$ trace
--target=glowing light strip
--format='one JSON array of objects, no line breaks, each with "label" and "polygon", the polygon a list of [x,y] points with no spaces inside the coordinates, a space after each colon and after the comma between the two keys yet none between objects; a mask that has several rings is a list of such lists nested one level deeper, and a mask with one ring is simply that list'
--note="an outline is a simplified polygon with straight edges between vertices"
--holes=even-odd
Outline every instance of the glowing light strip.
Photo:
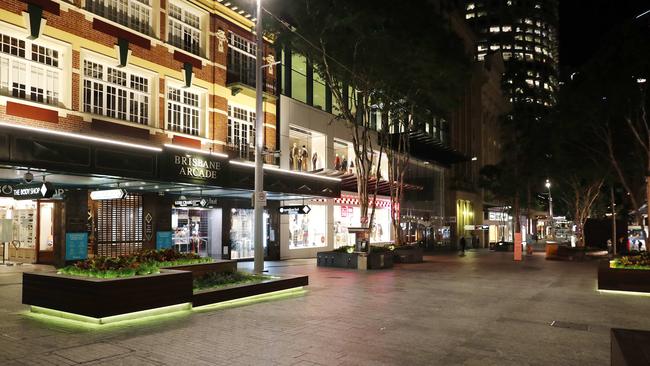
[{"label": "glowing light strip", "polygon": [[209,151],[188,147],[170,144],[164,144],[165,147],[174,149],[181,150],[189,151],[203,154],[216,156],[226,158],[228,158],[228,155],[226,154]]},{"label": "glowing light strip", "polygon": [[636,15],[636,19],[638,19],[649,13],[650,13],[650,9],[642,13],[637,16]]},{"label": "glowing light strip", "polygon": [[[339,178],[322,176],[314,174],[302,172],[293,171],[282,169],[272,166],[264,165],[264,169],[269,170],[275,171],[292,175],[296,175],[314,178],[320,179],[340,182],[342,180]],[[254,168],[256,166],[252,163],[244,162],[233,160],[228,161],[233,165],[245,166]]]},{"label": "glowing light strip", "polygon": [[39,316],[43,316],[47,319],[52,320],[57,320],[70,321],[76,323],[81,323],[84,325],[93,325],[97,326],[135,321],[149,320],[155,317],[167,316],[172,314],[191,310],[191,303],[182,303],[174,305],[134,312],[106,317],[97,318],[68,312],[57,310],[36,306],[31,306],[31,313]]},{"label": "glowing light strip", "polygon": [[613,290],[598,289],[597,291],[602,294],[611,294],[628,295],[633,296],[650,297],[650,293],[644,292],[627,291]]},{"label": "glowing light strip", "polygon": [[0,122],[0,126],[2,126],[30,131],[46,133],[53,135],[68,137],[91,141],[116,145],[135,148],[152,151],[160,152],[163,150],[160,148],[124,142],[120,141],[83,135],[67,132],[53,130],[13,124],[4,122]]},{"label": "glowing light strip", "polygon": [[292,297],[305,294],[307,291],[301,286],[292,288],[251,296],[222,302],[194,307],[193,310],[198,311],[214,310],[238,306],[242,306],[261,302]]}]

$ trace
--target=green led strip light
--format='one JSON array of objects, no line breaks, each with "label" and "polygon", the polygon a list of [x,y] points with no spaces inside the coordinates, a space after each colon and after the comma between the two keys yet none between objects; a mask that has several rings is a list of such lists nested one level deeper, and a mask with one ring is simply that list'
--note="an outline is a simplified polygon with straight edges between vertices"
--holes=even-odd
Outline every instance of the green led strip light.
[{"label": "green led strip light", "polygon": [[617,290],[609,290],[599,289],[598,292],[602,294],[617,294],[635,296],[646,297],[650,297],[650,293],[646,292],[623,291]]},{"label": "green led strip light", "polygon": [[293,297],[305,294],[307,291],[302,286],[298,287],[282,290],[236,299],[217,303],[204,305],[192,308],[195,311],[201,311],[214,310],[232,307],[241,306],[262,302]]},{"label": "green led strip light", "polygon": [[158,318],[166,317],[173,314],[177,315],[184,312],[189,312],[192,308],[191,303],[183,303],[174,305],[134,312],[99,318],[81,315],[73,313],[36,306],[31,306],[31,311],[30,316],[46,320],[64,321],[72,325],[85,325],[92,326],[111,325],[119,323],[123,324],[127,322],[142,321],[146,321]]}]

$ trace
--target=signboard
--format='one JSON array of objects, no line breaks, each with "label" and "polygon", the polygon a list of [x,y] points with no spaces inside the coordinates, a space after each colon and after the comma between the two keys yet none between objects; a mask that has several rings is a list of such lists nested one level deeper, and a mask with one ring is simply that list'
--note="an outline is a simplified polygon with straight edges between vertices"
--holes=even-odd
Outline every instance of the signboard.
[{"label": "signboard", "polygon": [[127,191],[123,189],[112,189],[110,190],[102,190],[94,191],[90,192],[90,196],[92,200],[104,200],[123,199],[127,196]]},{"label": "signboard", "polygon": [[222,186],[227,181],[228,177],[224,172],[227,166],[227,159],[221,158],[211,155],[173,150],[165,150],[166,157],[161,167],[162,178],[166,180],[173,181],[188,182],[197,184],[214,185]]},{"label": "signboard", "polygon": [[144,219],[144,232],[145,238],[149,241],[152,239],[153,235],[153,218],[150,212],[147,212]]},{"label": "signboard", "polygon": [[465,225],[464,228],[464,230],[468,231],[481,230],[489,230],[489,225]]},{"label": "signboard", "polygon": [[217,203],[217,199],[212,197],[206,197],[208,198],[194,199],[174,200],[174,207],[198,207],[209,208],[216,207]]},{"label": "signboard", "polygon": [[522,259],[522,234],[520,233],[515,233],[514,236],[514,260],[517,261],[521,261]]},{"label": "signboard", "polygon": [[72,260],[83,260],[87,258],[88,248],[88,232],[83,232],[81,233],[66,233],[65,240],[65,260],[69,261]]},{"label": "signboard", "polygon": [[267,196],[266,192],[262,191],[262,192],[253,193],[252,198],[252,204],[255,208],[256,203],[263,206],[266,206],[267,202]]},{"label": "signboard", "polygon": [[19,200],[30,200],[35,199],[50,198],[54,195],[55,191],[54,187],[51,183],[47,182],[40,183],[20,184],[13,187],[13,195],[14,199]]},{"label": "signboard", "polygon": [[512,218],[507,213],[501,212],[497,212],[489,211],[488,214],[488,220],[497,221],[508,221]]},{"label": "signboard", "polygon": [[311,210],[311,208],[307,205],[292,205],[288,206],[281,206],[278,210],[280,214],[308,214]]},{"label": "signboard", "polygon": [[168,249],[172,248],[172,232],[170,231],[159,231],[157,232],[156,233],[156,249]]},{"label": "signboard", "polygon": [[0,197],[13,197],[13,186],[11,185],[5,184],[7,185],[0,185]]}]

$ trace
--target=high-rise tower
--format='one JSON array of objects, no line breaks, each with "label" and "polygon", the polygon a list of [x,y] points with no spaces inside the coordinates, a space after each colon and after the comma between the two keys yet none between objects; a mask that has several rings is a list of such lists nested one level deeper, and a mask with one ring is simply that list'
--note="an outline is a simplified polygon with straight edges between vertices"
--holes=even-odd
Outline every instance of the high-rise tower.
[{"label": "high-rise tower", "polygon": [[558,88],[559,60],[558,47],[558,0],[466,0],[465,5],[465,17],[478,36],[477,49],[477,58],[482,61],[490,52],[501,52],[505,63],[505,74],[503,80],[503,89],[512,103],[515,111],[530,112],[533,116],[537,116],[556,103]]}]

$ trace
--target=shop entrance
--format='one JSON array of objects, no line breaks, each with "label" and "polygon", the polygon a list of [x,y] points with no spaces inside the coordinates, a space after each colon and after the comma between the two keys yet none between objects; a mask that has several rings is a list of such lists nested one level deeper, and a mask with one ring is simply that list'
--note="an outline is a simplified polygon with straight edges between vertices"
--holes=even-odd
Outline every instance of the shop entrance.
[{"label": "shop entrance", "polygon": [[221,242],[222,230],[222,208],[213,209],[197,208],[174,208],[172,211],[172,224],[173,236],[172,243],[175,249],[184,253],[195,253],[203,257],[208,256],[219,259],[222,258],[222,246]]},{"label": "shop entrance", "polygon": [[6,261],[22,263],[31,263],[52,264],[54,260],[55,236],[54,229],[59,216],[55,214],[56,210],[61,208],[62,202],[29,200],[16,200],[12,198],[2,197],[0,201],[0,220],[2,220],[3,234],[1,240],[5,242],[4,255]]},{"label": "shop entrance", "polygon": [[[232,208],[231,213],[230,244],[230,259],[249,259],[254,257],[254,209]],[[269,238],[270,228],[269,214],[266,210],[264,213],[263,237],[264,257],[268,256],[268,248],[267,243]],[[274,240],[273,234],[271,239]]]}]

